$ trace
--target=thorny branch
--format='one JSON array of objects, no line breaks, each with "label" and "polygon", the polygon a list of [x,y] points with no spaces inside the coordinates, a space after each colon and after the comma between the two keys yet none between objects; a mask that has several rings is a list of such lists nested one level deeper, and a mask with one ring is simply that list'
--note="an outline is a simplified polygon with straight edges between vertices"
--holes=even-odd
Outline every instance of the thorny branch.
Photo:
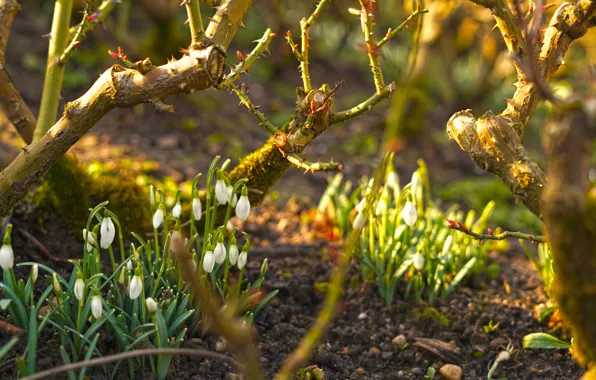
[{"label": "thorny branch", "polygon": [[461,232],[470,236],[477,240],[505,240],[510,238],[514,238],[527,240],[531,242],[547,242],[546,237],[538,235],[522,233],[523,232],[509,231],[505,231],[497,233],[494,233],[492,229],[488,228],[487,234],[476,233],[468,228],[461,222],[457,223],[453,220],[447,219],[450,228]]},{"label": "thorny branch", "polygon": [[507,101],[507,108],[499,115],[488,112],[477,120],[470,110],[456,112],[447,123],[447,132],[476,163],[478,167],[495,174],[501,178],[515,196],[534,213],[541,217],[540,199],[546,180],[543,171],[530,157],[523,145],[523,136],[525,127],[542,97],[535,83],[529,80],[519,64],[521,57],[536,59],[541,80],[548,81],[562,63],[571,42],[583,36],[589,28],[596,25],[596,0],[579,0],[574,4],[564,3],[557,9],[544,33],[544,39],[537,58],[523,50],[525,43],[517,20],[502,0],[480,0],[475,2],[492,10],[505,41],[514,58],[518,74],[517,88],[512,99]]}]

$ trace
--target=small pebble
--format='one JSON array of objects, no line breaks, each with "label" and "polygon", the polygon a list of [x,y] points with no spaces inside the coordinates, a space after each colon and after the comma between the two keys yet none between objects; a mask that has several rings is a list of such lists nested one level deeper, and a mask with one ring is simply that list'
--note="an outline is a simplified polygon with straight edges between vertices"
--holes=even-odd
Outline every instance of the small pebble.
[{"label": "small pebble", "polygon": [[367,314],[364,312],[363,312],[359,314],[357,318],[360,320],[363,320],[367,318]]},{"label": "small pebble", "polygon": [[402,334],[401,334],[393,338],[392,342],[394,345],[403,346],[407,341],[406,336]]},{"label": "small pebble", "polygon": [[446,364],[440,368],[440,374],[447,380],[461,380],[462,378],[463,372],[461,368],[459,366],[451,364]]},{"label": "small pebble", "polygon": [[381,354],[381,350],[379,348],[375,347],[371,347],[369,350],[370,353],[377,355]]}]

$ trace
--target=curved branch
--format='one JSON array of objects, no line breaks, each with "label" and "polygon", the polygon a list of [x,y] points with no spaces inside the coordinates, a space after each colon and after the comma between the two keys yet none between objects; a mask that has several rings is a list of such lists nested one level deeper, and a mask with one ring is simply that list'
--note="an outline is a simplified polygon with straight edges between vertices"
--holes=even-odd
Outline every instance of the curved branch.
[{"label": "curved branch", "polygon": [[94,84],[82,97],[67,104],[62,117],[42,138],[25,149],[17,157],[0,175],[0,215],[6,215],[18,200],[23,198],[27,192],[47,171],[49,167],[108,112],[116,107],[129,107],[142,103],[159,104],[164,97],[179,93],[205,89],[217,85],[222,78],[225,58],[219,49],[211,45],[200,49],[192,49],[180,59],[158,67],[152,67],[148,59],[135,65],[141,69],[126,69],[118,65],[113,66],[102,74]]},{"label": "curved branch", "polygon": [[243,25],[242,21],[251,5],[253,0],[223,0],[220,6],[218,6],[216,14],[214,15],[205,32],[205,36],[217,45],[227,51],[227,49],[239,28],[244,26]]}]

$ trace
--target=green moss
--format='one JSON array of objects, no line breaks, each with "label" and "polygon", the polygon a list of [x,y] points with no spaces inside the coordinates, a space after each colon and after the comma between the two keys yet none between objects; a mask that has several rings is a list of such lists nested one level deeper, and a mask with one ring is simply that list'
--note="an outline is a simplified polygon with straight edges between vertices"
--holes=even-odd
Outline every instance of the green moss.
[{"label": "green moss", "polygon": [[441,325],[446,327],[450,325],[451,322],[448,316],[442,313],[435,308],[431,307],[424,307],[420,308],[413,309],[415,314],[418,318],[429,321],[436,321]]}]

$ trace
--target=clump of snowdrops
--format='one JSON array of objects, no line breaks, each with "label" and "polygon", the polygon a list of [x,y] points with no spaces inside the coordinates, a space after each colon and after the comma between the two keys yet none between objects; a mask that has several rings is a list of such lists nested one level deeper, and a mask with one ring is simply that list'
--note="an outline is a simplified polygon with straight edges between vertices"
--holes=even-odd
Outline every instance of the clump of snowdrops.
[{"label": "clump of snowdrops", "polygon": [[[197,277],[211,289],[213,294],[232,304],[250,323],[255,315],[278,291],[261,296],[261,287],[267,268],[267,259],[262,263],[259,279],[249,284],[244,276],[251,243],[246,233],[239,234],[236,228],[229,231],[226,227],[234,209],[236,217],[243,221],[250,215],[250,203],[247,196],[246,179],[232,185],[224,174],[228,161],[217,169],[217,156],[212,163],[207,177],[204,201],[200,199],[197,187],[201,174],[193,180],[190,220],[183,224],[179,190],[171,208],[166,205],[166,195],[160,190],[150,187],[149,202],[153,216],[153,240],[147,240],[133,232],[133,243],[126,247],[118,217],[108,209],[108,202],[103,202],[91,210],[83,236],[83,260],[71,261],[74,267],[69,278],[64,278],[51,268],[41,264],[29,262],[19,263],[18,266],[29,266],[31,270],[27,281],[15,279],[14,255],[11,243],[12,224],[6,227],[0,254],[0,264],[5,274],[0,284],[6,298],[0,301],[0,306],[9,311],[11,322],[27,333],[27,350],[25,356],[17,358],[17,366],[20,377],[36,373],[37,345],[40,334],[49,324],[58,332],[60,358],[66,364],[102,356],[101,347],[111,346],[118,352],[122,353],[139,348],[177,348],[189,333],[194,333],[201,325],[201,302],[193,298],[190,286],[184,282],[179,274],[179,264],[171,247],[174,239],[184,239],[185,251]],[[171,355],[126,360],[130,378],[136,378],[135,373],[141,367],[155,373],[158,379],[165,379],[172,359]],[[35,300],[34,287],[40,270],[47,274],[49,285]],[[115,378],[122,361],[111,366],[103,365],[103,372],[109,378]],[[15,345],[16,341],[10,341],[0,352],[3,357]],[[217,210],[225,208],[225,217],[221,224],[217,223]],[[71,371],[68,375],[70,379],[85,378],[85,368],[78,375]],[[101,262],[101,254],[108,252],[109,263]],[[199,222],[203,222],[204,228],[201,232],[197,228]],[[118,247],[120,255],[116,258],[114,246]],[[238,238],[245,242],[239,246]],[[189,238],[182,238],[189,231]],[[212,190],[212,179],[216,182]],[[111,339],[110,345],[104,339]]]},{"label": "clump of snowdrops", "polygon": [[[431,306],[440,297],[447,297],[469,274],[484,270],[487,253],[491,247],[492,242],[478,242],[470,236],[453,231],[446,219],[465,225],[468,229],[480,232],[484,230],[495,204],[489,202],[478,219],[473,209],[466,214],[455,205],[444,212],[431,200],[428,170],[423,161],[419,159],[419,167],[413,174],[411,182],[402,187],[393,166],[389,164],[378,194],[370,194],[374,181],[365,179],[354,190],[351,182],[343,180],[340,173],[331,180],[318,206],[318,212],[331,220],[336,229],[335,234],[345,237],[353,229],[364,226],[355,254],[363,279],[375,282],[380,296],[389,304],[393,302],[401,282],[405,282],[404,299],[412,298],[419,303],[424,295]],[[365,216],[363,209],[367,203],[372,205],[374,211]]]}]

